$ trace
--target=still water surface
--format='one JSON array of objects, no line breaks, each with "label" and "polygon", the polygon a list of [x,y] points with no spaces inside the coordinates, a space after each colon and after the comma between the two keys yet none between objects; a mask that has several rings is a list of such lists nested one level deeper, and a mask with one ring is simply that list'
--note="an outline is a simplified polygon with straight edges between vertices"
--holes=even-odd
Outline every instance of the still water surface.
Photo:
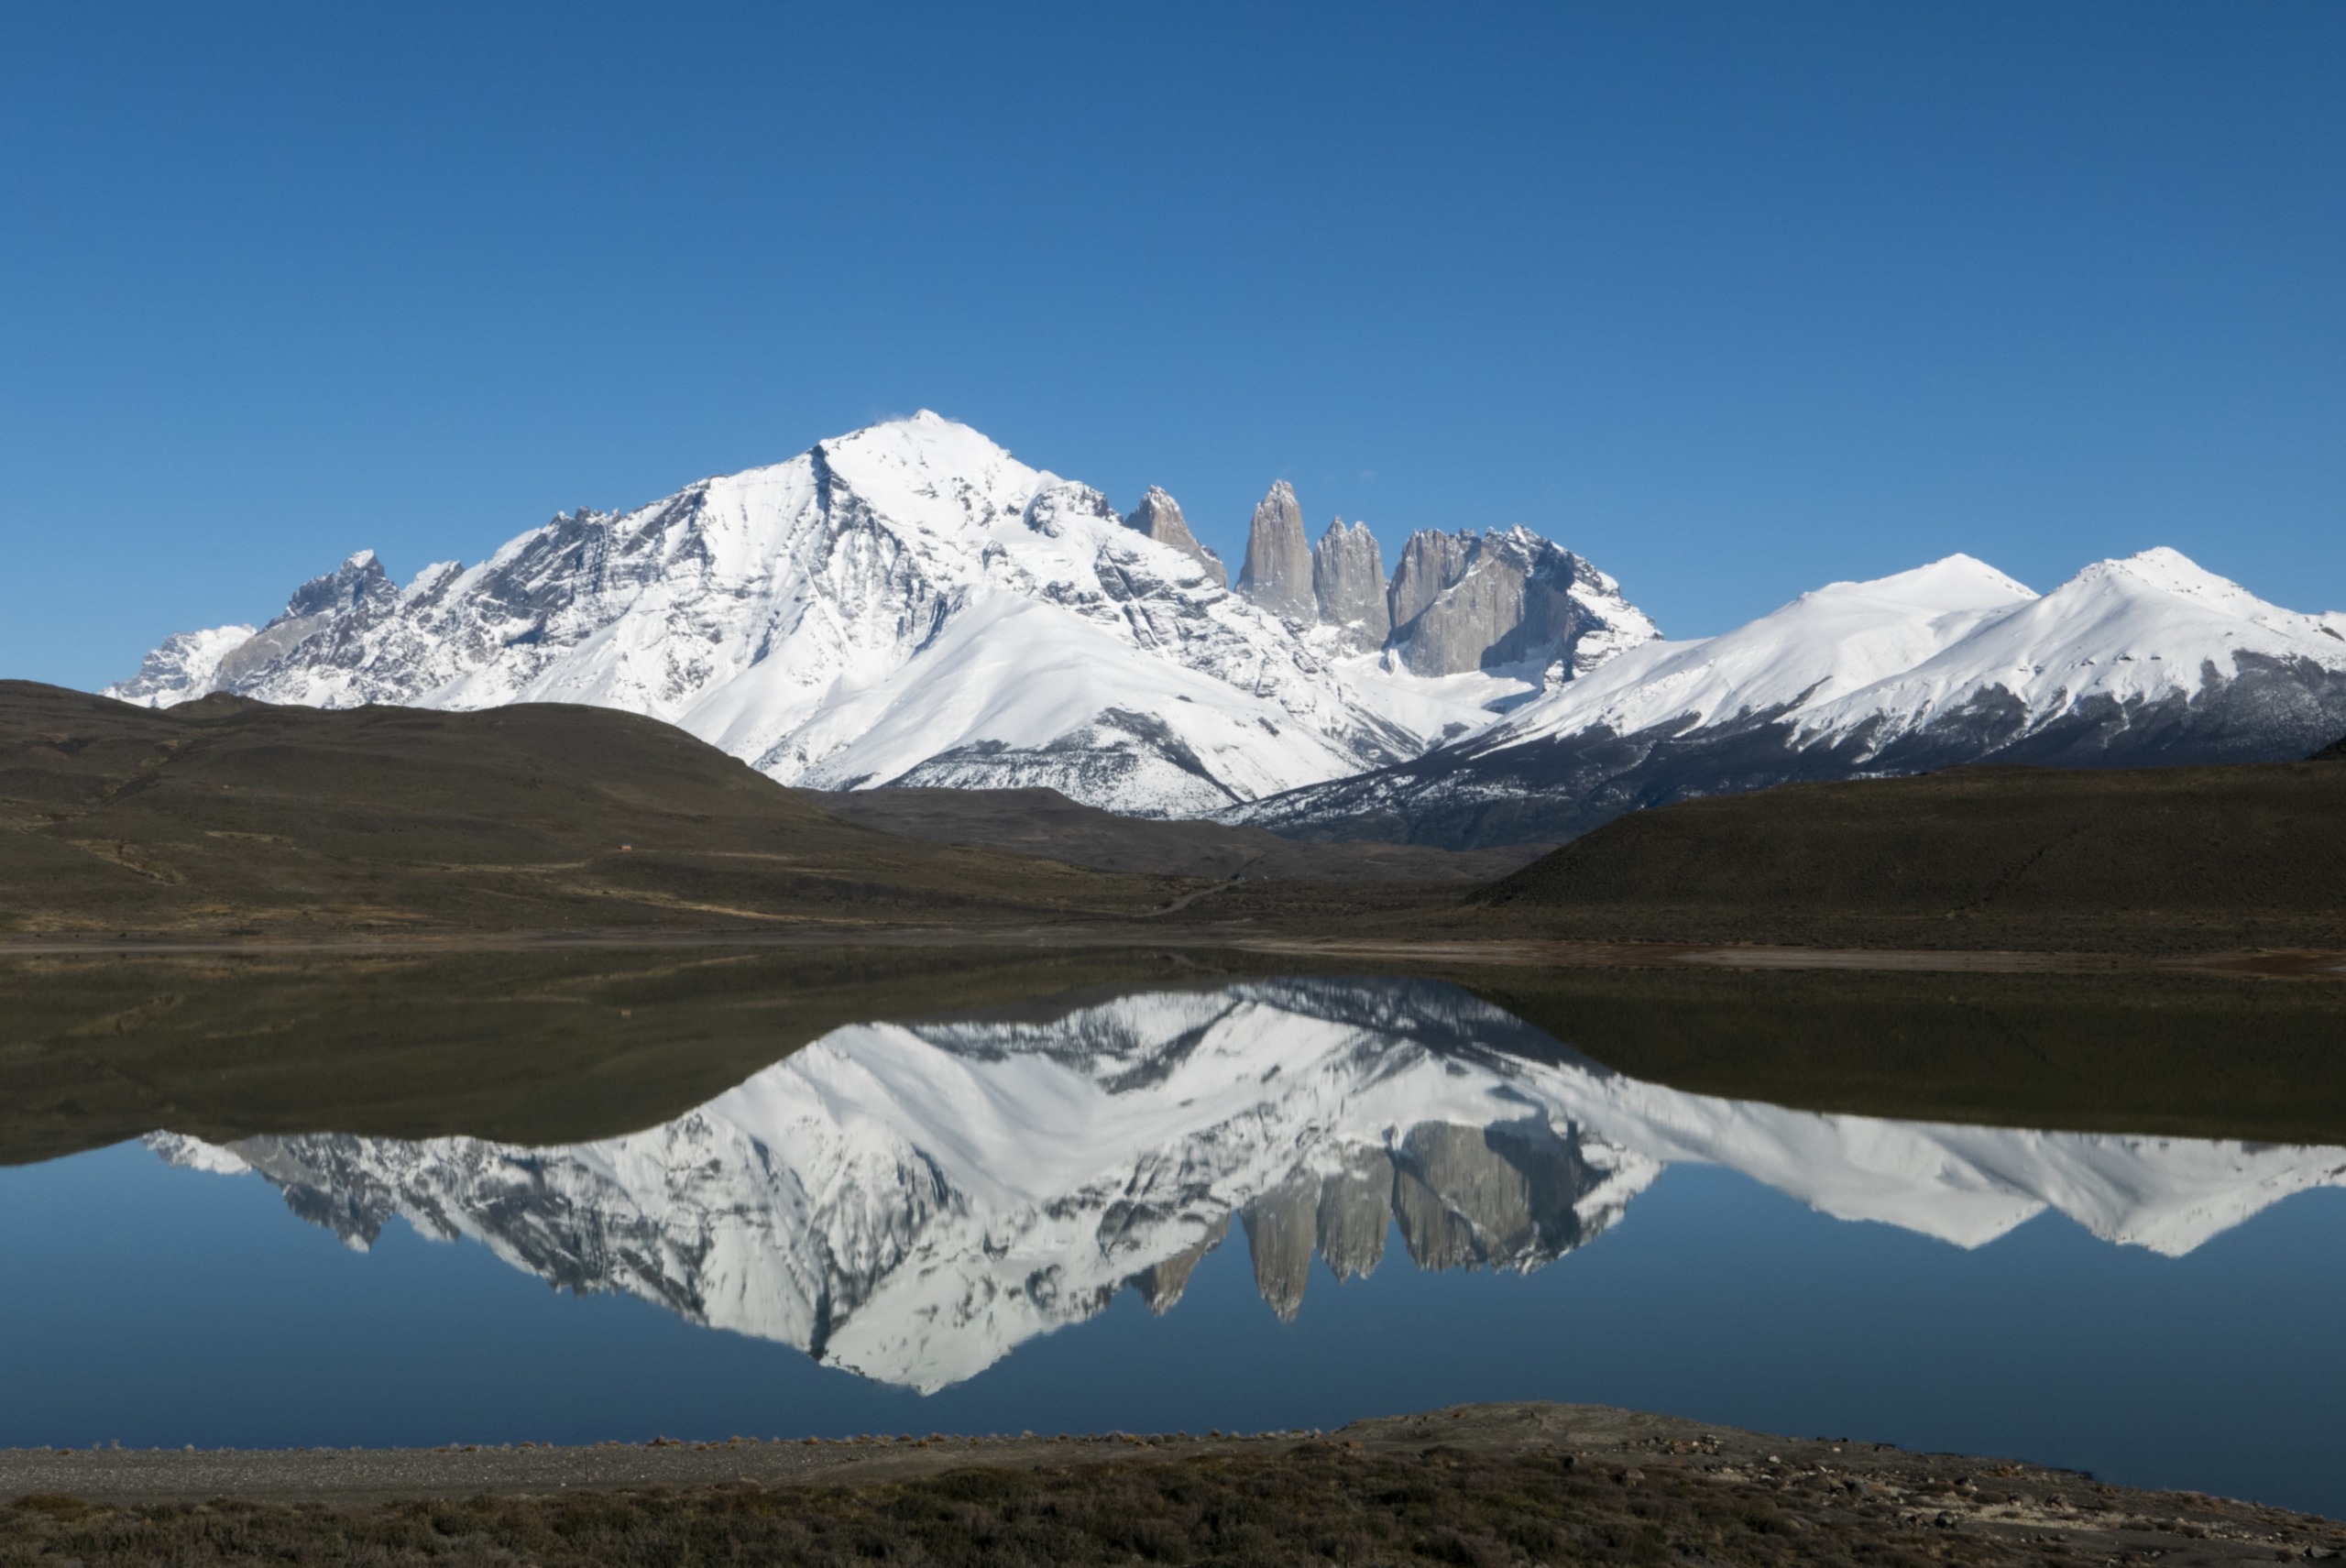
[{"label": "still water surface", "polygon": [[561,1149],[319,1135],[209,1146],[171,1135],[0,1174],[0,1443],[339,1445],[948,1431],[1288,1428],[1485,1398],[1595,1400],[1780,1431],[2028,1457],[2136,1484],[2187,1486],[2346,1515],[2346,1150],[1892,1123],[1699,1097],[1611,1074],[1465,992],[1422,981],[1307,980],[1128,994],[1047,1019],[843,1028],[677,1121],[629,1136]]}]

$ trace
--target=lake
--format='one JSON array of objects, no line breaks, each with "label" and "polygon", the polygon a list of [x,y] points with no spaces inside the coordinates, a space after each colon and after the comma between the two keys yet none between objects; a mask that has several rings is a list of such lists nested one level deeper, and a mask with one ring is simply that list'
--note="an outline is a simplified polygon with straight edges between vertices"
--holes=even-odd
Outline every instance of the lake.
[{"label": "lake", "polygon": [[0,1445],[387,1445],[919,1432],[1288,1429],[1490,1398],[1595,1400],[1770,1431],[2027,1458],[2133,1485],[2187,1486],[2345,1515],[2346,1148],[1897,1122],[1694,1095],[1613,1073],[1485,1001],[1431,981],[1313,977],[1144,988],[1013,1014],[839,1027],[693,1111],[640,1132],[564,1147],[311,1134],[206,1143],[172,1133],[0,1172]]}]

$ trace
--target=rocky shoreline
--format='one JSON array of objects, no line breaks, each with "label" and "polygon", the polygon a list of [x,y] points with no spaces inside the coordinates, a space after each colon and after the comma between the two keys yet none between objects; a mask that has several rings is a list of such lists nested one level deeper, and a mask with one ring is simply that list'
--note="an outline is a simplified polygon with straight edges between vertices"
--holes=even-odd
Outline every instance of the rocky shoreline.
[{"label": "rocky shoreline", "polygon": [[[130,1541],[211,1540],[226,1508],[244,1539],[277,1532],[295,1558],[320,1530],[399,1529],[444,1499],[466,1498],[474,1545],[489,1557],[597,1497],[656,1536],[662,1521],[766,1532],[852,1512],[865,1534],[978,1486],[1011,1530],[1027,1504],[1061,1521],[1104,1490],[1122,1497],[1115,1517],[1218,1490],[1286,1501],[1271,1512],[1308,1537],[1336,1508],[1393,1561],[1436,1555],[1441,1531],[1549,1530],[1567,1556],[1574,1541],[1639,1541],[1712,1561],[2152,1562],[2185,1565],[2334,1560],[2346,1552],[2346,1524],[2198,1493],[2146,1491],[2106,1485],[2084,1475],[2006,1461],[1913,1453],[1867,1442],[1793,1440],[1603,1407],[1508,1403],[1367,1420],[1331,1432],[984,1437],[880,1436],[850,1439],[450,1447],[430,1450],[0,1450],[0,1563],[64,1553],[90,1562],[117,1560]],[[819,1527],[803,1542],[760,1541],[785,1559],[821,1560]]]}]

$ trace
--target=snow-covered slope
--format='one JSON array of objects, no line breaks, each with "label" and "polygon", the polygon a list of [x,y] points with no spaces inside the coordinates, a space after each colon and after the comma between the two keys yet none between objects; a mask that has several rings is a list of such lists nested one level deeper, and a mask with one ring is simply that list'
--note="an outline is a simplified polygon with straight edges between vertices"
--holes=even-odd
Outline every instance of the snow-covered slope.
[{"label": "snow-covered slope", "polygon": [[[525,700],[613,706],[674,722],[784,782],[834,789],[882,783],[1052,787],[1087,803],[1147,815],[1189,815],[1402,760],[1491,718],[1490,703],[1532,689],[1523,680],[1480,674],[1427,681],[1377,652],[1355,653],[1330,629],[1295,623],[1225,590],[1215,565],[1160,518],[1124,520],[1098,492],[1028,467],[970,428],[926,412],[826,442],[784,464],[706,481],[634,512],[569,514],[516,539],[478,566],[433,565],[400,588],[367,551],[301,588],[275,622],[174,637],[110,696],[162,705],[223,689],[273,702],[340,707],[373,701],[466,709]],[[1586,633],[1589,660],[1633,636],[1585,611],[1563,646]]]},{"label": "snow-covered slope", "polygon": [[1634,650],[1586,678],[1559,687],[1517,710],[1490,748],[1599,728],[1629,734],[1661,726],[1715,727],[1761,713],[1794,712],[1847,701],[1883,680],[1943,654],[1982,626],[2036,598],[2028,589],[1982,562],[1959,555],[1873,582],[1830,584],[1758,620],[1716,638],[1688,642],[1654,641]]},{"label": "snow-covered slope", "polygon": [[364,1247],[395,1213],[433,1236],[477,1238],[512,1263],[575,1290],[627,1289],[702,1322],[789,1343],[874,1378],[933,1390],[974,1375],[1029,1338],[1100,1312],[1124,1285],[1168,1310],[1200,1257],[1241,1221],[1259,1290],[1283,1317],[1299,1311],[1315,1254],[1341,1277],[1373,1270],[1394,1226],[1420,1266],[1535,1269],[1600,1234],[1671,1161],[1721,1163],[1839,1217],[1881,1221],[1974,1247],[2052,1208],[2109,1240],[2180,1255],[2292,1191],[2346,1181],[2346,1151],[1900,1124],[1694,1096],[1607,1073],[1465,992],[1422,981],[1278,981],[1127,996],[1047,1021],[842,1028],[685,1117],[643,1134],[542,1151],[458,1138],[416,1143],[330,1135],[253,1138],[222,1148],[166,1134],[149,1141],[168,1159],[212,1171],[258,1170],[297,1212]]},{"label": "snow-covered slope", "polygon": [[275,702],[476,707],[535,699],[614,706],[674,722],[784,782],[832,789],[889,784],[1055,788],[1082,802],[1140,816],[1219,816],[1310,836],[1400,838],[1458,845],[1566,838],[1629,809],[1696,795],[1991,760],[2093,765],[2299,757],[2346,732],[2346,614],[2306,615],[2268,605],[2166,549],[2098,564],[2044,597],[1961,554],[1873,583],[1835,583],[1719,638],[1671,644],[1593,564],[1523,529],[1413,534],[1388,576],[1373,535],[1340,521],[1309,547],[1295,491],[1281,482],[1256,510],[1246,568],[1234,588],[1161,490],[1122,518],[1099,492],[1025,466],[975,431],[927,412],[828,441],[787,463],[705,481],[634,512],[566,514],[469,568],[435,565],[400,587],[367,551],[301,587],[273,622],[173,636],[110,696],[163,705],[223,689]]},{"label": "snow-covered slope", "polygon": [[1716,639],[1638,645],[1573,683],[1557,685],[1481,730],[1395,769],[1232,809],[1231,817],[1282,828],[1365,832],[1460,843],[1571,836],[1636,806],[1785,782],[1919,771],[1979,760],[2095,765],[2296,760],[2346,729],[2346,614],[2308,615],[2271,606],[2168,549],[2097,564],[2042,598],[1979,561],[1961,555],[1874,582],[1833,584]]}]

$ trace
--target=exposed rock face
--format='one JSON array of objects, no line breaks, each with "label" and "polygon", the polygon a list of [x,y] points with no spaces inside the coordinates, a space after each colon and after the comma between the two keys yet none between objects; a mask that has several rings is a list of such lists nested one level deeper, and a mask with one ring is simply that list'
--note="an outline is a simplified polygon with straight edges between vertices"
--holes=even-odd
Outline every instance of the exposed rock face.
[{"label": "exposed rock face", "polygon": [[397,607],[400,596],[372,550],[354,554],[334,572],[310,580],[293,593],[285,610],[250,639],[218,658],[214,677],[221,687],[233,690],[237,680],[260,672],[315,633],[329,629],[351,637],[378,623]]},{"label": "exposed rock face", "polygon": [[2346,613],[2304,614],[2267,603],[2166,549],[2091,565],[2045,596],[1962,554],[1870,582],[1830,584],[1719,637],[1647,646],[1593,670],[1577,662],[1597,633],[1576,641],[1574,671],[1485,731],[1384,773],[1300,791],[1233,818],[1301,835],[1391,837],[1455,848],[1575,837],[1627,812],[1683,799],[1807,782],[1923,773],[1979,762],[2055,767],[2157,767],[2297,761],[2346,729]]},{"label": "exposed rock face", "polygon": [[1441,593],[1459,581],[1466,570],[1467,541],[1464,536],[1423,529],[1412,534],[1404,546],[1389,590],[1389,625],[1396,630],[1409,626]]},{"label": "exposed rock face", "polygon": [[1308,623],[1317,620],[1317,603],[1313,590],[1312,554],[1307,543],[1301,513],[1294,490],[1287,480],[1278,480],[1254,511],[1244,563],[1236,591],[1271,612]]},{"label": "exposed rock face", "polygon": [[[1256,511],[1241,594],[1161,488],[1124,516],[1097,491],[1026,466],[970,427],[925,412],[820,443],[788,462],[708,479],[623,514],[579,510],[517,537],[477,565],[439,563],[400,586],[364,551],[305,585],[268,627],[225,626],[172,637],[109,696],[160,707],[223,692],[263,702],[338,707],[377,703],[453,710],[548,700],[610,707],[674,723],[784,784],[839,790],[886,784],[1053,789],[1094,806],[1143,817],[1194,817],[1391,767],[1493,722],[1551,662],[1484,649],[1472,629],[1526,620],[1508,595],[1438,635],[1430,624],[1409,662],[1393,652],[1376,604],[1380,555],[1365,528],[1339,530],[1315,559],[1292,488],[1277,484]],[[1464,574],[1466,540],[1431,534],[1398,589],[1413,620]],[[1425,685],[1413,670],[1471,668],[1494,657],[1508,663],[1496,679]],[[1572,646],[1570,671],[1585,668],[1585,635]]]},{"label": "exposed rock face", "polygon": [[147,654],[137,675],[109,690],[120,699],[146,706],[188,699],[184,694],[214,692],[221,686],[218,671],[225,659],[255,638],[256,629],[248,625],[234,624],[218,628],[174,634]]},{"label": "exposed rock face", "polygon": [[1134,1274],[1131,1282],[1153,1314],[1162,1316],[1178,1303],[1198,1264],[1226,1238],[1230,1219],[1226,1212],[1219,1217],[1200,1240],[1173,1256]]},{"label": "exposed rock face", "polygon": [[1200,563],[1218,587],[1228,587],[1227,570],[1220,556],[1195,539],[1176,499],[1159,487],[1150,487],[1136,508],[1123,520],[1127,527],[1181,551]]},{"label": "exposed rock face", "polygon": [[1420,675],[1444,675],[1514,663],[1563,662],[1567,674],[1580,674],[1628,645],[1653,638],[1652,625],[1619,599],[1617,585],[1573,554],[1520,527],[1471,537],[1422,532],[1411,537],[1392,586],[1393,644],[1408,669]]},{"label": "exposed rock face", "polygon": [[1410,1128],[1397,1146],[1346,1149],[1341,1168],[1318,1175],[1298,1171],[1242,1211],[1256,1290],[1284,1322],[1299,1315],[1315,1252],[1340,1280],[1367,1276],[1382,1260],[1388,1225],[1398,1224],[1413,1261],[1422,1268],[1493,1267],[1526,1271],[1584,1243],[1606,1223],[1586,1218],[1574,1207],[1604,1183],[1609,1167],[1584,1157],[1577,1131],[1533,1124],[1485,1127],[1424,1123]]},{"label": "exposed rock face", "polygon": [[1372,651],[1383,647],[1391,629],[1380,547],[1365,522],[1347,525],[1339,518],[1333,521],[1313,551],[1312,580],[1320,620],[1342,629],[1345,643],[1354,651]]},{"label": "exposed rock face", "polygon": [[1244,1208],[1242,1214],[1256,1289],[1282,1321],[1294,1321],[1299,1312],[1314,1255],[1316,1240],[1317,1181],[1308,1174],[1299,1173]]},{"label": "exposed rock face", "polygon": [[1322,1179],[1316,1218],[1318,1243],[1321,1257],[1339,1279],[1366,1277],[1381,1261],[1391,1219],[1394,1177],[1391,1157],[1383,1147],[1352,1152],[1342,1170]]},{"label": "exposed rock face", "polygon": [[163,707],[223,690],[263,702],[342,707],[374,702],[465,711],[516,701],[590,702],[674,722],[785,784],[843,788],[886,783],[1052,789],[1113,811],[1186,817],[1414,756],[1441,731],[1419,708],[1330,672],[1319,637],[1230,593],[1198,556],[1135,530],[1096,491],[1025,466],[971,429],[926,413],[825,442],[786,463],[707,480],[627,514],[566,513],[468,569],[443,564],[395,587],[369,553],[306,585],[268,629],[223,628],[173,640],[115,695]]},{"label": "exposed rock face", "polygon": [[[1406,1134],[1398,1154],[1391,1207],[1413,1260],[1423,1268],[1489,1266],[1529,1271],[1541,1258],[1575,1248],[1594,1234],[1568,1205],[1602,1180],[1583,1152],[1576,1131],[1548,1127],[1468,1127],[1422,1123]],[[1571,1193],[1562,1212],[1553,1208],[1558,1193]]]}]

